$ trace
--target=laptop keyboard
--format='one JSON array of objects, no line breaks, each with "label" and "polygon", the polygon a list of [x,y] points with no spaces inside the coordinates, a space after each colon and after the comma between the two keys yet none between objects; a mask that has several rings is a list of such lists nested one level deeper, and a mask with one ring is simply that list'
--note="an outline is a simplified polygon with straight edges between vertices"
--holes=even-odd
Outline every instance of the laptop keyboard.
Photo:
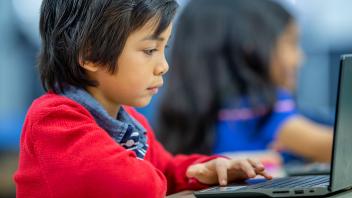
[{"label": "laptop keyboard", "polygon": [[271,189],[276,188],[299,188],[320,187],[324,187],[329,185],[329,178],[331,178],[327,175],[324,175],[320,176],[301,176],[293,177],[279,178],[271,180],[261,183],[249,186],[246,187],[241,189]]}]

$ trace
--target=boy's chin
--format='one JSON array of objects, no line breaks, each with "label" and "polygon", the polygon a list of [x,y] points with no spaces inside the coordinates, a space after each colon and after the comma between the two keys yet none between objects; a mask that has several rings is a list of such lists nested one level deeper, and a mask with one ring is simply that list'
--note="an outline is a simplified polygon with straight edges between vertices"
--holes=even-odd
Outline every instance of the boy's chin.
[{"label": "boy's chin", "polygon": [[129,106],[131,106],[135,107],[140,108],[147,106],[151,101],[151,98],[153,97],[150,97],[146,98],[139,100],[134,103]]}]

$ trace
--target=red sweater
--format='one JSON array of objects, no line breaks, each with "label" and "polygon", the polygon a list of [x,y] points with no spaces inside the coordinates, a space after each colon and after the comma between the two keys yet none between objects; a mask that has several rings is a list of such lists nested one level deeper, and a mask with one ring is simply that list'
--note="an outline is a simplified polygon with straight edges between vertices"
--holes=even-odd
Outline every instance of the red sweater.
[{"label": "red sweater", "polygon": [[164,197],[168,193],[173,193],[187,189],[198,189],[205,186],[185,177],[185,172],[188,166],[192,164],[209,160],[213,158],[199,155],[183,155],[173,156],[165,150],[156,139],[151,128],[146,119],[132,108],[126,108],[127,112],[142,124],[147,130],[148,142],[149,146],[144,160],[137,159],[135,153],[124,148],[115,142],[103,129],[99,127],[90,113],[82,106],[69,98],[49,93],[34,101],[27,114],[21,137],[19,167],[14,177],[17,187],[17,198],[25,198],[86,198],[90,198],[143,197]]}]

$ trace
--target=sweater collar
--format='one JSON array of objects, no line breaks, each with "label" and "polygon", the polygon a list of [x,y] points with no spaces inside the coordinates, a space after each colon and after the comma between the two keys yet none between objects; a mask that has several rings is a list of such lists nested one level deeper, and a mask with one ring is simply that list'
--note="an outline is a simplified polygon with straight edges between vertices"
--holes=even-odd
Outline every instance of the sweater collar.
[{"label": "sweater collar", "polygon": [[122,106],[121,107],[116,118],[111,117],[98,101],[87,92],[83,89],[72,86],[67,85],[64,89],[63,95],[77,102],[86,108],[93,116],[98,125],[106,131],[118,143],[124,147],[129,150],[133,150],[136,154],[138,159],[143,159],[145,155],[147,147],[148,147],[147,142],[146,131],[144,127],[137,121],[126,112]]}]

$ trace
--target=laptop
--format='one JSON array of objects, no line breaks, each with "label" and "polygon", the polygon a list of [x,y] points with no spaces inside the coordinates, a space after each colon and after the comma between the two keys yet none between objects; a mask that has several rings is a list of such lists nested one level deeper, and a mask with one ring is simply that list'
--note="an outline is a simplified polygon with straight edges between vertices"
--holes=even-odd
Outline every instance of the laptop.
[{"label": "laptop", "polygon": [[235,184],[222,187],[218,186],[194,192],[195,197],[271,197],[312,197],[316,196],[319,197],[348,189],[352,187],[352,143],[351,145],[352,137],[352,54],[350,55],[342,55],[341,58],[338,85],[334,131],[332,159],[330,170],[330,174],[324,175],[311,175],[276,178],[271,180],[259,179],[249,179],[243,184]]}]

